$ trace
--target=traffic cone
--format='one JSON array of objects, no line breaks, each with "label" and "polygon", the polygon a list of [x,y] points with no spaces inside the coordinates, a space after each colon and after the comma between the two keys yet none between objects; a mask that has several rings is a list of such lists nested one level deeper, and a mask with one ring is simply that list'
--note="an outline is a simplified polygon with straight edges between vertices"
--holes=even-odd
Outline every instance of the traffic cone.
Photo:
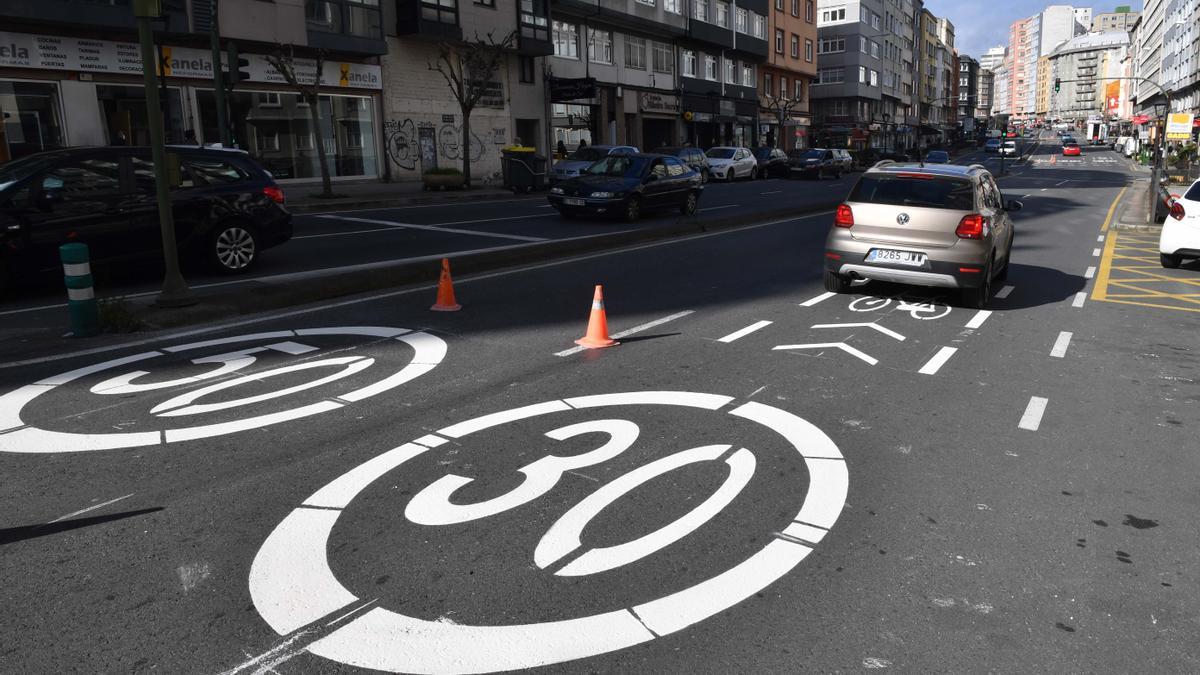
[{"label": "traffic cone", "polygon": [[574,342],[579,345],[588,348],[602,348],[614,346],[620,343],[609,337],[605,310],[604,306],[602,286],[596,285],[586,335]]},{"label": "traffic cone", "polygon": [[450,270],[449,262],[447,258],[442,258],[442,267],[438,289],[436,302],[430,309],[434,311],[443,311],[447,312],[460,310],[461,306],[456,301]]}]

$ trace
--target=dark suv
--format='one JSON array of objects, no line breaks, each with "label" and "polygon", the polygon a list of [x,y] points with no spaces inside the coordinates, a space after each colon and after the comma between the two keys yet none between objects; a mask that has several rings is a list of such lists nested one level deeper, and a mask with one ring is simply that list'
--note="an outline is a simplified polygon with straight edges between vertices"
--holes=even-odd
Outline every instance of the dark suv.
[{"label": "dark suv", "polygon": [[692,169],[700,173],[703,181],[708,181],[708,168],[704,151],[702,149],[694,147],[660,147],[652,151],[653,154],[661,154],[674,156],[678,158],[686,165]]},{"label": "dark suv", "polygon": [[[93,261],[102,265],[142,259],[161,259],[161,238],[155,189],[154,168],[149,147],[107,147],[103,148],[73,148],[32,155],[0,165],[0,289],[8,279],[60,269],[57,247],[68,242],[87,243]],[[179,250],[227,273],[244,272],[254,265],[263,250],[282,243],[292,236],[292,215],[284,208],[284,195],[272,176],[241,151],[172,146],[166,150],[172,167],[179,160],[170,191]]]}]

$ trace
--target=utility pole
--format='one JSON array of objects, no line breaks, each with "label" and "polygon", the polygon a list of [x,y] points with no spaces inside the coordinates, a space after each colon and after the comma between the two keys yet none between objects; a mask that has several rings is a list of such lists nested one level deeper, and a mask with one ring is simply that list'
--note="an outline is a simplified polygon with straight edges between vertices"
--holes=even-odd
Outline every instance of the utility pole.
[{"label": "utility pole", "polygon": [[[213,66],[214,96],[220,144],[224,147],[231,147],[227,117],[224,81],[220,45],[219,10],[219,0],[211,0],[211,19],[210,44]],[[236,69],[238,63],[232,63],[229,67]]]},{"label": "utility pole", "polygon": [[163,120],[157,84],[157,56],[153,41],[151,20],[162,15],[160,0],[134,0],[134,12],[137,23],[142,61],[148,123],[155,176],[156,192],[165,266],[165,275],[162,289],[156,301],[159,306],[168,307],[187,306],[195,302],[180,272],[179,261],[167,173],[167,162],[163,137]]}]

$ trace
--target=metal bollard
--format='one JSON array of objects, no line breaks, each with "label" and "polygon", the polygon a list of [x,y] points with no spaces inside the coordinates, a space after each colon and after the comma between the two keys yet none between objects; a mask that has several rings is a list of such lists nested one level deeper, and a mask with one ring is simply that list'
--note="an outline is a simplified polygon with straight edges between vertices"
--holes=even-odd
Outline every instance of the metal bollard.
[{"label": "metal bollard", "polygon": [[68,305],[72,337],[89,337],[97,335],[100,331],[98,307],[95,297],[90,267],[90,257],[87,245],[80,243],[72,243],[59,246],[60,256],[64,273],[64,279],[68,294]]}]

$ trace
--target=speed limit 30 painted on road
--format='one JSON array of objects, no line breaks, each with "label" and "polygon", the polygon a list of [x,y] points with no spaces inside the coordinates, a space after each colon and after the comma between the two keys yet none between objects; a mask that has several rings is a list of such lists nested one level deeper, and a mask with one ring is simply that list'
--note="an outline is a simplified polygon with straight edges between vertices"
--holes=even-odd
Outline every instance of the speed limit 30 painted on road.
[{"label": "speed limit 30 painted on road", "polygon": [[[177,345],[118,358],[46,378],[0,396],[0,452],[27,453],[65,453],[140,447],[221,436],[295,420],[335,410],[396,388],[434,369],[444,358],[448,347],[442,339],[428,333],[401,328],[373,326],[350,326],[294,329],[242,335]],[[110,406],[127,397],[168,397],[147,410],[153,421],[129,423],[149,430],[111,432],[54,430],[48,424],[31,422],[39,406],[63,387],[81,387]],[[398,341],[412,349],[412,357],[398,370],[385,364]],[[264,357],[283,362],[274,367],[250,373],[244,372]],[[143,370],[157,366],[161,373]],[[343,385],[353,381],[354,389]],[[336,393],[324,393],[338,386]],[[308,402],[296,402],[303,395]]]},{"label": "speed limit 30 painted on road", "polygon": [[[305,631],[308,626],[337,624],[350,614],[356,617],[304,647],[311,654],[353,666],[403,673],[483,673],[548,665],[605,654],[675,633],[740,603],[788,573],[812,551],[838,519],[847,497],[847,466],[836,444],[815,425],[785,410],[753,401],[738,404],[729,396],[681,391],[642,391],[565,398],[488,414],[440,429],[370,459],[323,486],[290,512],[267,538],[251,565],[248,590],[261,617],[281,636]],[[334,573],[331,558],[331,535],[350,504],[387,474],[393,491],[433,462],[440,448],[484,447],[495,453],[506,426],[550,428],[543,436],[561,443],[581,436],[591,449],[580,454],[545,452],[515,452],[520,458],[535,457],[518,469],[522,481],[501,494],[470,502],[464,499],[475,479],[455,473],[417,482],[402,514],[409,525],[423,527],[420,537],[462,541],[464,524],[478,522],[489,530],[501,524],[493,518],[536,502],[559,487],[566,474],[600,470],[638,444],[643,428],[629,418],[660,416],[671,411],[690,410],[723,431],[748,422],[759,443],[716,443],[680,450],[655,448],[642,463],[643,453],[627,453],[641,464],[610,480],[596,480],[598,486],[558,515],[516,568],[563,579],[580,579],[654,562],[663,550],[694,535],[738,500],[755,474],[787,475],[760,463],[761,445],[773,445],[777,455],[803,464],[808,478],[806,490],[786,478],[783,494],[799,502],[780,507],[786,526],[759,522],[760,537],[751,537],[747,556],[711,573],[705,571],[680,590],[651,587],[627,606],[579,612],[580,616],[519,624],[485,625],[418,616],[375,604],[350,591]],[[674,472],[705,465],[719,469],[717,486],[701,498],[687,500],[687,511],[641,536],[628,533],[645,527],[621,528],[618,542],[605,546],[585,546],[585,529],[640,488]],[[390,519],[402,517],[388,507]]]}]

